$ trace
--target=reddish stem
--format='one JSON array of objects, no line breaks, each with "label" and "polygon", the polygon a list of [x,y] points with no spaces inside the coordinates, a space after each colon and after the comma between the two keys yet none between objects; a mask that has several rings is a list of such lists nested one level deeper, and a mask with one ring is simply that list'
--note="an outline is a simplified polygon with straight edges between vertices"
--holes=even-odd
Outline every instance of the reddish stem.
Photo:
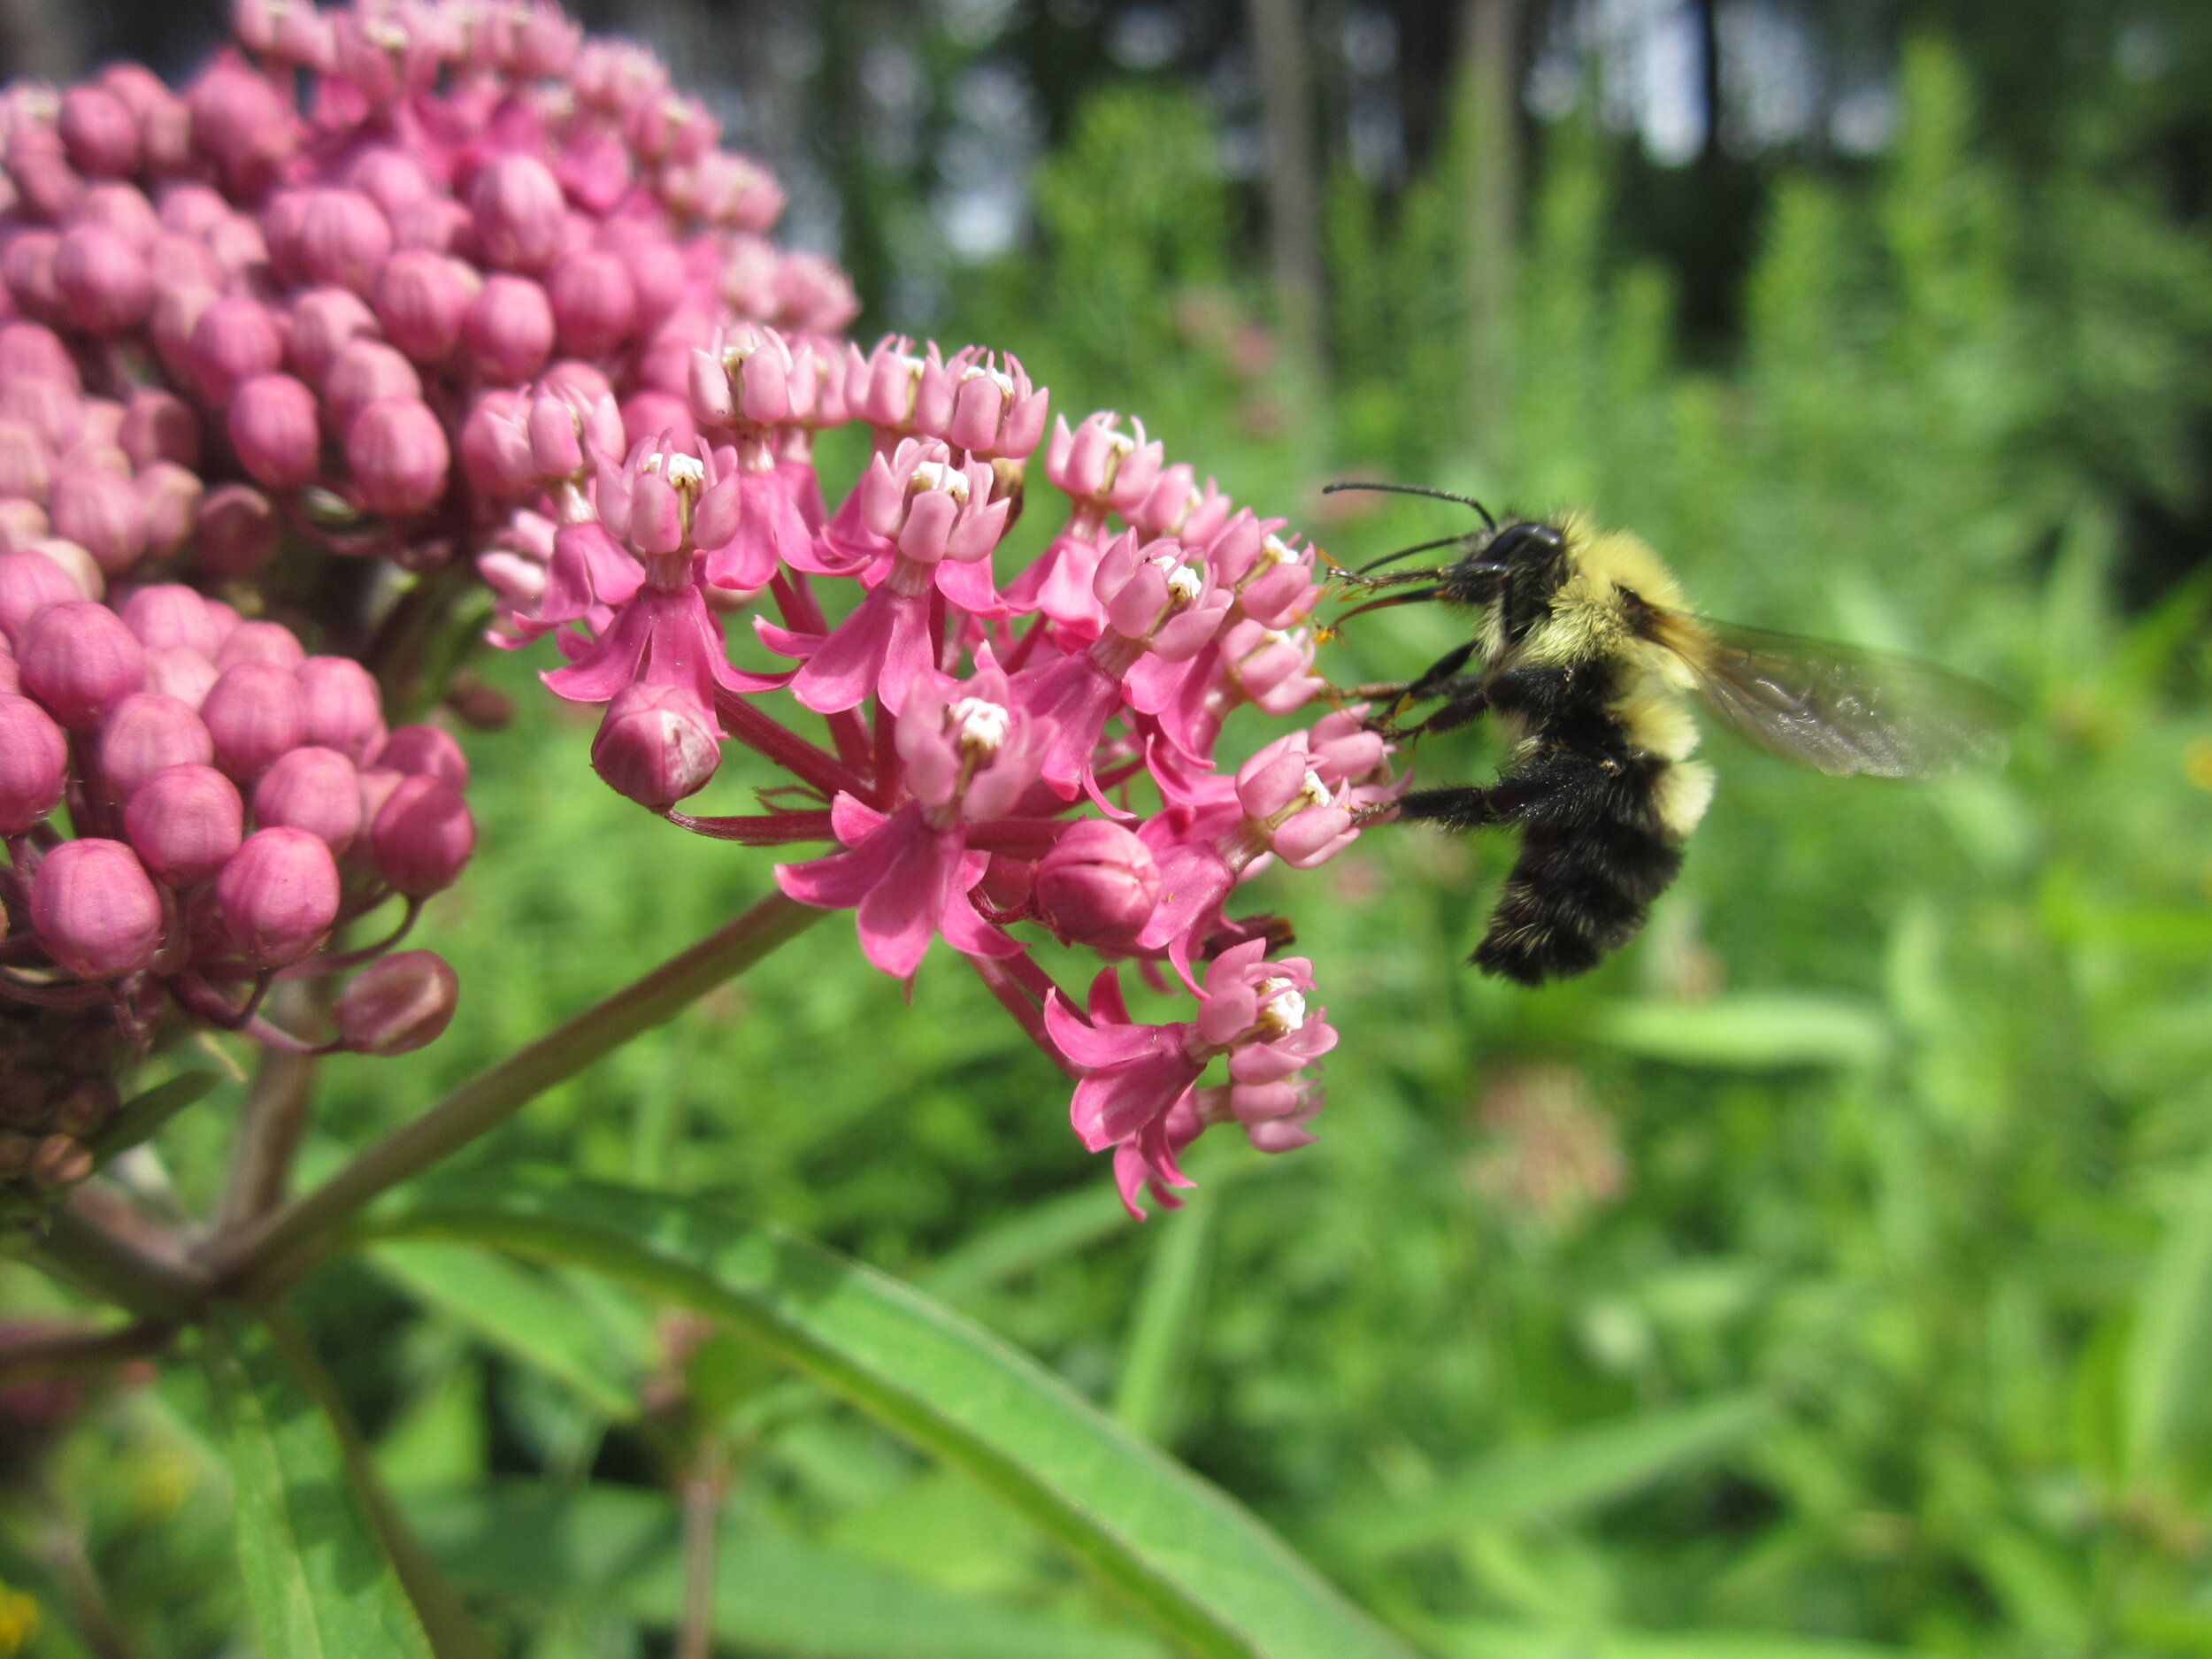
[{"label": "reddish stem", "polygon": [[966,843],[971,849],[1034,860],[1049,851],[1070,825],[1067,819],[1045,818],[1010,818],[973,823],[967,826]]},{"label": "reddish stem", "polygon": [[1050,988],[1053,981],[1025,956],[999,960],[973,956],[965,957],[979,979],[1041,1051],[1071,1079],[1080,1079],[1083,1071],[1066,1057],[1052,1041],[1043,1021],[1044,989]]},{"label": "reddish stem", "polygon": [[699,817],[672,810],[664,815],[671,824],[704,836],[753,846],[774,846],[808,841],[835,841],[831,812],[826,810],[776,812],[754,816]]},{"label": "reddish stem", "polygon": [[[772,579],[771,590],[787,626],[797,633],[825,636],[831,630],[803,572],[780,572]],[[857,773],[868,769],[871,751],[866,728],[856,711],[847,710],[824,717],[840,758]]]},{"label": "reddish stem", "polygon": [[872,794],[867,783],[833,756],[783,726],[740,695],[717,688],[716,710],[733,737],[798,777],[826,797],[843,791],[865,801]]}]

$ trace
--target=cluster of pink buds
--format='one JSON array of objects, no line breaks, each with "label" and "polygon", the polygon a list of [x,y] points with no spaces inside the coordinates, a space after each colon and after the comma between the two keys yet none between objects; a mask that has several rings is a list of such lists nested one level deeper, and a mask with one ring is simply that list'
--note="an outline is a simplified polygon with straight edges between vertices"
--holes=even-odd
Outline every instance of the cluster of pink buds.
[{"label": "cluster of pink buds", "polygon": [[[450,968],[428,950],[394,952],[426,897],[453,883],[474,846],[464,756],[447,732],[426,725],[387,730],[376,682],[351,658],[308,656],[292,633],[175,583],[133,588],[116,607],[88,599],[47,553],[27,549],[0,554],[0,827],[9,859],[0,876],[8,921],[0,968],[0,1078],[50,1076],[11,1065],[46,1017],[76,1024],[96,1010],[126,1043],[144,1047],[167,1012],[297,1052],[401,1053],[434,1041],[451,1018],[457,987]],[[88,1138],[115,1105],[114,1087],[101,1081],[0,1094],[0,1179],[28,1176],[41,1188],[80,1179],[91,1167]],[[358,970],[334,999],[333,1035],[311,1041],[272,1022],[262,1005],[273,983]],[[381,941],[349,948],[338,932],[396,895],[403,916]],[[65,837],[53,816],[64,808],[73,833]]]},{"label": "cluster of pink buds", "polygon": [[690,355],[748,318],[828,336],[857,309],[847,280],[826,260],[780,251],[763,237],[784,200],[768,173],[719,147],[718,124],[699,102],[676,95],[651,54],[624,42],[592,41],[543,0],[375,0],[326,12],[297,0],[239,0],[235,42],[180,92],[132,65],[65,89],[19,83],[0,96],[0,547],[42,546],[94,583],[164,559],[214,581],[253,574],[291,532],[301,543],[426,566],[473,550],[537,483],[515,476],[495,427],[541,374],[616,400],[633,442],[689,422]]},{"label": "cluster of pink buds", "polygon": [[[887,338],[869,352],[755,321],[727,326],[692,352],[687,410],[648,438],[631,433],[601,387],[554,373],[503,413],[485,441],[486,469],[527,495],[479,562],[502,598],[494,641],[512,645],[555,634],[566,664],[543,676],[557,695],[604,707],[591,759],[613,787],[691,831],[757,845],[829,841],[833,851],[777,868],[783,892],[806,904],[855,910],[863,954],[886,974],[911,976],[938,938],[969,962],[1042,1048],[1077,1079],[1073,1127],[1092,1149],[1111,1149],[1128,1207],[1185,1184],[1177,1155],[1208,1124],[1234,1122],[1268,1151],[1303,1143],[1320,1094],[1306,1068],[1334,1044],[1305,961],[1268,959],[1285,931],[1272,918],[1227,915],[1235,889],[1269,861],[1308,869],[1348,845],[1362,811],[1395,798],[1386,746],[1351,707],[1269,742],[1240,765],[1217,757],[1225,721],[1241,705],[1281,717],[1323,692],[1304,621],[1323,594],[1314,552],[1164,458],[1161,444],[1108,413],[1048,426],[1047,397],[1013,358]],[[1110,968],[1079,1015],[1037,956],[1048,943],[1133,962],[1156,994],[1198,995],[1195,1019],[1133,1023]],[[730,740],[752,748],[793,777],[757,816],[695,817],[677,809],[710,780]],[[1002,580],[994,557],[1024,502],[1026,465],[1041,443],[1047,480],[1070,500],[1069,519],[1031,569]],[[851,420],[871,428],[872,458],[831,515],[811,459],[817,432]],[[723,616],[762,598],[774,611],[749,618],[759,644],[793,665],[769,672],[732,664]],[[820,726],[807,731],[771,715],[761,694],[785,689]]]}]

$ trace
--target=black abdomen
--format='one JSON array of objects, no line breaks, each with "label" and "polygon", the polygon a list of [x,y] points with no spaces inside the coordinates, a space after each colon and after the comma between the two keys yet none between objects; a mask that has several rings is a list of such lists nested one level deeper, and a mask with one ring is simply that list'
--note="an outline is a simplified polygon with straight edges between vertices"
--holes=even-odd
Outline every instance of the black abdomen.
[{"label": "black abdomen", "polygon": [[1652,902],[1674,879],[1683,860],[1679,844],[1663,826],[1655,806],[1656,792],[1671,763],[1651,756],[1616,757],[1590,764],[1578,787],[1563,788],[1526,813],[1519,854],[1473,962],[1485,971],[1530,985],[1582,973],[1640,931]]}]

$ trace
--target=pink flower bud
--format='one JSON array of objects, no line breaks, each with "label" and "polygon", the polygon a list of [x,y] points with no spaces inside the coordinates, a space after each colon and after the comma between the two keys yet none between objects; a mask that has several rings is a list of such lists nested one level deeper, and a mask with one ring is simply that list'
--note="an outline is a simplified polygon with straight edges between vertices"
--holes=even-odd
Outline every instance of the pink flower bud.
[{"label": "pink flower bud", "polygon": [[255,480],[273,489],[293,489],[312,479],[319,463],[320,437],[315,396],[303,382],[282,373],[267,373],[250,379],[238,388],[227,418],[227,429],[242,465]]},{"label": "pink flower bud", "polygon": [[488,380],[509,384],[525,382],[537,374],[552,349],[557,326],[543,288],[525,277],[500,274],[488,278],[471,305],[464,326],[464,338],[476,372]]},{"label": "pink flower bud", "polygon": [[113,334],[143,321],[152,305],[152,277],[144,257],[120,233],[103,225],[80,223],[63,235],[55,257],[53,277],[72,324],[95,334]]},{"label": "pink flower bud", "polygon": [[211,659],[190,649],[179,646],[148,647],[146,690],[173,697],[198,711],[219,674]]},{"label": "pink flower bud", "polygon": [[344,657],[318,656],[305,658],[294,671],[304,702],[306,741],[337,751],[357,764],[383,740],[380,694],[373,678],[360,664]]},{"label": "pink flower bud", "polygon": [[361,828],[361,792],[356,767],[347,757],[326,747],[306,746],[286,752],[262,777],[253,791],[253,808],[257,821],[264,826],[280,826],[303,829],[318,836],[337,855],[345,852]]},{"label": "pink flower bud", "polygon": [[152,388],[139,388],[131,394],[116,440],[136,468],[144,469],[159,461],[167,461],[188,469],[197,469],[200,458],[199,421],[188,405],[173,394]]},{"label": "pink flower bud", "polygon": [[455,739],[442,728],[424,723],[400,726],[390,733],[375,757],[375,766],[411,776],[417,775],[434,777],[458,791],[466,789],[470,774],[467,760]]},{"label": "pink flower bud", "polygon": [[162,904],[153,884],[130,847],[113,840],[85,838],[65,842],[46,856],[33,879],[30,904],[33,924],[42,946],[61,967],[86,980],[110,980],[140,971],[152,963],[162,937]]},{"label": "pink flower bud", "polygon": [[173,462],[157,461],[140,472],[133,487],[144,520],[146,550],[158,556],[173,552],[192,536],[205,487],[196,473]]},{"label": "pink flower bud", "polygon": [[54,534],[87,549],[105,572],[117,573],[130,567],[144,549],[147,541],[145,511],[131,481],[105,472],[78,469],[63,472],[53,482],[50,511]]},{"label": "pink flower bud", "polygon": [[63,93],[58,127],[72,166],[88,177],[126,178],[137,171],[140,160],[139,120],[113,92],[96,85],[78,85]]},{"label": "pink flower bud", "polygon": [[1081,819],[1068,829],[1036,867],[1034,898],[1048,924],[1063,940],[1098,946],[1125,945],[1134,940],[1158,905],[1161,875],[1149,849],[1133,833],[1104,818]]},{"label": "pink flower bud", "polygon": [[457,879],[472,850],[475,831],[467,806],[457,789],[437,778],[418,775],[404,778],[390,793],[374,819],[371,839],[377,866],[392,887],[409,897],[422,898],[449,887]]},{"label": "pink flower bud", "polygon": [[50,526],[44,510],[35,503],[19,499],[0,499],[0,553],[27,549],[47,536]]},{"label": "pink flower bud", "polygon": [[236,787],[224,775],[207,765],[181,765],[159,772],[146,780],[131,798],[125,813],[125,833],[149,870],[165,885],[180,889],[209,879],[237,852],[243,838],[243,804]]},{"label": "pink flower bud", "polygon": [[248,295],[229,295],[215,300],[201,311],[192,329],[189,345],[190,362],[203,395],[218,408],[227,404],[244,381],[277,371],[283,359],[283,338],[276,320],[266,306]]},{"label": "pink flower bud", "polygon": [[341,287],[360,294],[368,293],[392,250],[392,232],[384,214],[368,196],[357,190],[319,189],[309,192],[299,219],[291,252],[300,272],[310,282]]},{"label": "pink flower bud", "polygon": [[97,730],[111,710],[144,684],[145,650],[114,611],[90,601],[75,600],[44,607],[31,622],[18,649],[19,667],[23,687],[68,730],[88,734]]},{"label": "pink flower bud", "polygon": [[360,504],[370,511],[397,517],[423,511],[436,503],[445,489],[451,456],[442,426],[426,404],[417,398],[387,397],[370,403],[349,426],[347,444],[348,462],[354,474]]},{"label": "pink flower bud", "polygon": [[477,400],[461,430],[458,447],[463,471],[472,487],[482,495],[503,502],[518,502],[539,494],[542,483],[532,459],[522,396],[510,388],[491,389]]},{"label": "pink flower bud", "polygon": [[199,79],[185,96],[197,146],[218,161],[231,193],[241,199],[254,199],[273,180],[278,169],[297,146],[300,124],[297,116],[283,105],[270,82],[233,55],[224,55]]},{"label": "pink flower bud", "polygon": [[108,180],[89,187],[79,204],[73,222],[98,224],[117,232],[141,255],[148,254],[163,232],[158,216],[142,191],[131,183]]},{"label": "pink flower bud", "polygon": [[599,357],[612,350],[627,336],[637,317],[635,292],[626,265],[618,256],[604,251],[587,250],[570,255],[553,271],[547,286],[561,349],[570,356],[585,358]]},{"label": "pink flower bud", "polygon": [[24,543],[25,549],[39,553],[56,565],[72,582],[79,596],[95,601],[104,595],[104,577],[99,566],[86,549],[65,538],[47,536]]},{"label": "pink flower bud", "polygon": [[257,573],[274,553],[280,529],[273,506],[260,490],[243,484],[228,484],[215,489],[198,504],[194,535],[194,563],[200,571],[215,580],[243,580]]},{"label": "pink flower bud", "polygon": [[58,564],[40,552],[25,549],[0,554],[0,632],[4,634],[12,647],[20,653],[31,620],[48,606],[82,599],[82,592]]},{"label": "pink flower bud", "polygon": [[356,419],[369,404],[381,398],[420,399],[422,386],[415,368],[402,353],[380,341],[357,338],[346,345],[334,360],[324,382],[324,392],[334,431],[349,434]]},{"label": "pink flower bud", "polygon": [[704,787],[719,765],[719,744],[695,695],[676,686],[638,683],[625,687],[610,703],[591,748],[594,770],[616,791],[656,812],[664,811]]},{"label": "pink flower bud", "polygon": [[53,458],[46,442],[31,425],[18,419],[0,419],[0,496],[43,503],[49,499]]},{"label": "pink flower bud", "polygon": [[494,158],[478,173],[468,191],[479,243],[490,265],[508,269],[534,273],[548,266],[560,249],[566,210],[559,182],[544,163],[531,156],[511,153]]},{"label": "pink flower bud", "polygon": [[219,672],[244,663],[263,663],[289,671],[302,664],[305,652],[296,636],[280,624],[265,620],[238,621],[226,634],[213,658]]},{"label": "pink flower bud", "polygon": [[56,264],[61,239],[58,233],[42,228],[21,230],[8,240],[0,254],[0,276],[17,308],[27,316],[50,324],[67,321],[66,305],[56,276]]},{"label": "pink flower bud", "polygon": [[264,971],[283,967],[308,956],[319,948],[337,918],[341,885],[334,860],[326,842],[307,830],[276,826],[249,835],[216,878],[216,894],[227,934],[253,967]]},{"label": "pink flower bud", "polygon": [[0,415],[23,421],[37,433],[53,452],[65,451],[78,442],[83,427],[83,401],[77,392],[60,383],[39,378],[0,386]]},{"label": "pink flower bud", "polygon": [[200,713],[214,741],[218,763],[225,772],[242,784],[254,781],[282,754],[300,744],[304,733],[304,701],[292,672],[271,663],[242,662],[223,671],[203,703]]},{"label": "pink flower bud", "polygon": [[[365,826],[373,826],[383,806],[406,775],[396,771],[378,767],[360,767],[357,773],[361,796],[361,823]],[[357,860],[373,863],[373,850],[366,834],[357,838],[352,852]]]},{"label": "pink flower bud", "polygon": [[65,219],[83,193],[83,180],[67,162],[58,145],[29,142],[34,134],[27,134],[11,145],[6,165],[8,178],[20,204],[29,209],[32,217],[51,223]]},{"label": "pink flower bud", "polygon": [[411,358],[426,365],[443,360],[457,342],[474,287],[469,268],[440,253],[420,249],[402,251],[392,256],[378,278],[374,296],[376,313],[388,338]]},{"label": "pink flower bud", "polygon": [[618,250],[632,281],[637,317],[649,321],[667,316],[681,299],[687,279],[681,252],[665,240],[632,242]]},{"label": "pink flower bud", "polygon": [[409,150],[381,144],[358,153],[347,166],[345,183],[368,196],[389,219],[402,209],[433,196],[434,188],[420,162]]},{"label": "pink flower bud", "polygon": [[161,693],[140,692],[122,700],[110,713],[102,728],[98,752],[101,772],[116,801],[126,803],[154,774],[173,765],[207,765],[213,758],[213,742],[203,721],[188,703]]},{"label": "pink flower bud", "polygon": [[0,327],[0,383],[23,380],[50,380],[72,391],[81,390],[81,374],[67,348],[52,330],[34,322],[12,321]]},{"label": "pink flower bud", "polygon": [[451,1020],[458,999],[457,975],[433,951],[418,949],[391,955],[366,967],[342,992],[332,1012],[342,1042],[352,1052],[380,1056],[398,1055],[424,1047],[442,1034]]},{"label": "pink flower bud", "polygon": [[63,733],[43,709],[27,696],[0,695],[0,834],[23,834],[48,815],[59,802],[65,780],[68,745]]},{"label": "pink flower bud", "polygon": [[375,317],[360,296],[347,289],[332,288],[311,290],[299,296],[292,304],[288,348],[289,362],[300,376],[312,384],[322,385],[343,349],[356,338],[375,338],[379,330]]}]

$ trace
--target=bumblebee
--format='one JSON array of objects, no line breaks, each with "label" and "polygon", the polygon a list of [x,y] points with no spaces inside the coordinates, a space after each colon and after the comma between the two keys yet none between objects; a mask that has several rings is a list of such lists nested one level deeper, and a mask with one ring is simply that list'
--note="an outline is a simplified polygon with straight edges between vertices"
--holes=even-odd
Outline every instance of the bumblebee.
[{"label": "bumblebee", "polygon": [[[1383,731],[1398,741],[1462,727],[1486,714],[1497,717],[1514,745],[1500,776],[1491,785],[1417,789],[1395,803],[1396,816],[1464,832],[1495,824],[1521,826],[1520,851],[1472,961],[1485,972],[1530,985],[1583,973],[1634,935],[1681,866],[1684,844],[1707,810],[1715,785],[1710,767],[1691,757],[1700,741],[1689,696],[1767,751],[1833,775],[1928,776],[2000,754],[2002,702],[1980,686],[1916,660],[1715,622],[1690,612],[1676,579],[1646,542],[1625,533],[1597,531],[1583,516],[1499,522],[1476,500],[1410,485],[1338,484],[1327,489],[1386,489],[1457,502],[1482,516],[1482,529],[1407,548],[1339,578],[1355,591],[1406,588],[1347,613],[1429,600],[1479,615],[1474,635],[1410,681],[1359,687],[1355,695],[1394,700]],[[1416,553],[1448,548],[1455,554],[1447,565],[1377,576],[1369,572]],[[1425,718],[1400,725],[1410,710],[1433,703]]]}]

